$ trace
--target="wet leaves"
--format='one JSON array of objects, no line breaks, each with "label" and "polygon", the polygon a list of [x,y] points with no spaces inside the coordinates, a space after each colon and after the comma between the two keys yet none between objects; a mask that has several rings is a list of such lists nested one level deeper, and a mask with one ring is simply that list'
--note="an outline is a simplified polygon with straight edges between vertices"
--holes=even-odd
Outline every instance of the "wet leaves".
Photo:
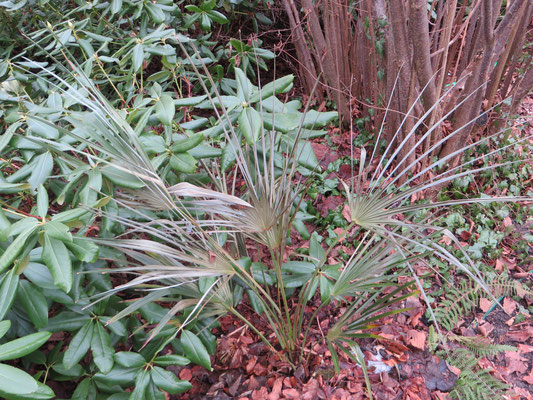
[{"label": "wet leaves", "polygon": [[425,332],[411,329],[407,332],[406,343],[413,347],[418,349],[423,350],[425,349],[426,337],[427,336]]}]

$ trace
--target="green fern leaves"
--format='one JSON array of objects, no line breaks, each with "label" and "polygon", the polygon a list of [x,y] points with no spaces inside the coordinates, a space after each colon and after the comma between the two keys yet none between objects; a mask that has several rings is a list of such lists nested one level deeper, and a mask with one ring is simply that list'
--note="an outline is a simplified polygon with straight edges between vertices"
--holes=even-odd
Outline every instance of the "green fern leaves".
[{"label": "green fern leaves", "polygon": [[[458,348],[446,354],[448,363],[461,370],[461,372],[455,387],[450,393],[452,398],[459,400],[492,400],[500,398],[507,393],[508,386],[494,377],[486,370],[481,369],[478,365],[479,359],[475,356],[468,349]],[[442,355],[443,352],[438,352]]]},{"label": "green fern leaves", "polygon": [[515,351],[517,350],[514,346],[498,344],[492,344],[488,339],[480,337],[471,337],[452,335],[450,339],[467,347],[476,357],[482,357],[491,356],[504,351]]},{"label": "green fern leaves", "polygon": [[[466,400],[502,399],[509,389],[507,385],[491,375],[490,371],[482,369],[479,365],[480,358],[492,356],[504,351],[516,351],[516,347],[500,344],[492,344],[488,338],[459,336],[449,332],[458,327],[460,321],[471,313],[477,308],[481,295],[480,287],[473,280],[463,280],[455,287],[449,287],[444,299],[440,303],[439,307],[434,310],[434,316],[438,324],[448,332],[443,338],[438,335],[434,326],[430,326],[428,338],[428,348],[434,352],[440,344],[443,349],[436,352],[437,355],[447,360],[448,363],[461,371],[455,386],[450,394],[453,399]],[[504,273],[500,275],[494,273],[484,276],[484,281],[489,282],[489,288],[492,294],[497,298],[504,296],[532,297],[533,293],[526,285]],[[454,343],[448,345],[449,341]]]},{"label": "green fern leaves", "polygon": [[465,279],[459,283],[458,288],[450,287],[445,299],[440,302],[440,306],[434,310],[434,314],[437,321],[445,330],[450,331],[456,327],[460,319],[461,319],[475,309],[479,303],[480,293],[478,285],[473,280]]},{"label": "green fern leaves", "polygon": [[[443,328],[447,331],[450,331],[457,327],[460,320],[475,310],[479,303],[482,292],[476,282],[469,279],[465,279],[460,281],[457,287],[449,286],[445,298],[440,303],[439,307],[434,310],[436,321]],[[488,286],[490,290],[495,298],[512,296],[527,297],[533,297],[533,291],[523,283],[503,273],[499,275],[493,274],[487,274],[483,277],[485,282],[489,282]]]}]

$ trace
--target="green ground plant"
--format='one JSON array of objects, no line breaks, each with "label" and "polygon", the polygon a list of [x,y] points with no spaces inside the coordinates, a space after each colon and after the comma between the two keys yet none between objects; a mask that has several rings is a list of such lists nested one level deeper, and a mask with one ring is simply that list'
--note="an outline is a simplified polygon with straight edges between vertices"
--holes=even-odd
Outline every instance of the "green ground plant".
[{"label": "green ground plant", "polygon": [[[47,398],[54,393],[49,388],[22,370],[0,362],[0,376],[2,379],[0,386],[0,395],[10,397],[15,394],[18,398],[37,398],[33,396],[43,395]],[[14,360],[25,356],[32,353],[36,350],[50,338],[51,332],[41,331],[21,337],[17,339],[6,342],[0,345],[0,361]],[[11,322],[7,320],[0,322],[0,337],[4,336],[11,327]]]}]

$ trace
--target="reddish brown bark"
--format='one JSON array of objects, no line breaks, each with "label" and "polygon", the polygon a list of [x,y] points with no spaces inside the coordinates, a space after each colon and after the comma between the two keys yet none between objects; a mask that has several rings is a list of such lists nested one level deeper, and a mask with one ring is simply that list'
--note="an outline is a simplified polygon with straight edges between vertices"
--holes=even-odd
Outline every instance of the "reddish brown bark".
[{"label": "reddish brown bark", "polygon": [[[523,97],[527,92],[522,82],[528,83],[529,79],[514,79],[513,74],[523,66],[520,56],[525,33],[533,12],[533,6],[529,0],[514,0],[502,9],[502,0],[474,0],[468,4],[454,0],[443,2],[432,2],[428,13],[426,0],[385,1],[381,0],[362,0],[356,3],[348,0],[283,0],[294,34],[295,45],[299,56],[308,69],[306,81],[311,81],[320,71],[323,81],[320,92],[336,102],[343,119],[349,121],[352,108],[364,117],[373,109],[374,123],[381,124],[387,103],[391,100],[386,125],[385,137],[390,141],[401,124],[401,132],[397,137],[400,143],[424,112],[430,109],[449,87],[453,88],[424,122],[424,126],[433,125],[453,109],[450,121],[452,128],[462,130],[440,149],[440,156],[451,154],[467,142],[474,124],[468,124],[479,117],[483,103],[490,104],[509,93]],[[442,136],[438,127],[425,144],[426,150]],[[407,154],[415,141],[409,140],[400,154],[400,159]],[[412,107],[411,116],[404,121],[404,116]],[[370,121],[367,128],[371,130],[377,128]],[[498,93],[503,86],[503,94],[498,98]],[[350,101],[357,106],[350,108]]]}]

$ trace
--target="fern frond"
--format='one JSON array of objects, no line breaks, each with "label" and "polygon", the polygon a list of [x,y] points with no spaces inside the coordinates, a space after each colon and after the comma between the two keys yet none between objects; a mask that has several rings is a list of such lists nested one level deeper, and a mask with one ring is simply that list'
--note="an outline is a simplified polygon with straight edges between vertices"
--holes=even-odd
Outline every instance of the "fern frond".
[{"label": "fern frond", "polygon": [[489,372],[478,367],[478,359],[467,349],[459,348],[453,350],[451,353],[439,352],[441,356],[446,357],[448,362],[455,367],[461,370],[461,372],[455,387],[450,393],[452,398],[459,400],[491,400],[502,399],[509,389],[508,385],[493,377]]},{"label": "fern frond", "polygon": [[[428,348],[430,352],[434,352],[439,344],[440,340],[439,336],[436,331],[434,325],[429,326],[429,331],[427,341]],[[446,338],[444,335],[443,339],[445,342]]]},{"label": "fern frond", "polygon": [[488,339],[480,337],[468,337],[455,335],[451,335],[449,338],[456,342],[464,345],[478,357],[484,357],[494,355],[500,352],[507,351],[517,351],[516,347],[508,345],[494,344],[490,343]]},{"label": "fern frond", "polygon": [[443,328],[449,331],[455,328],[461,318],[475,309],[478,305],[480,296],[479,287],[473,280],[461,280],[458,288],[450,287],[445,299],[440,302],[440,306],[434,310],[434,314],[437,321]]},{"label": "fern frond", "polygon": [[[475,281],[465,279],[459,282],[458,287],[449,287],[445,297],[434,311],[436,322],[442,326],[445,330],[450,331],[456,327],[460,319],[474,310],[478,306],[481,293],[479,285]],[[533,290],[523,283],[511,277],[505,273],[499,275],[494,273],[488,273],[483,276],[484,281],[488,282],[488,286],[495,298],[516,296],[533,298]]]},{"label": "fern frond", "polygon": [[517,296],[522,298],[526,297],[533,298],[533,290],[523,283],[522,282],[511,277],[507,273],[503,273],[495,276],[486,276],[487,281],[491,282],[490,287],[495,297],[499,297],[503,296],[508,297]]}]

